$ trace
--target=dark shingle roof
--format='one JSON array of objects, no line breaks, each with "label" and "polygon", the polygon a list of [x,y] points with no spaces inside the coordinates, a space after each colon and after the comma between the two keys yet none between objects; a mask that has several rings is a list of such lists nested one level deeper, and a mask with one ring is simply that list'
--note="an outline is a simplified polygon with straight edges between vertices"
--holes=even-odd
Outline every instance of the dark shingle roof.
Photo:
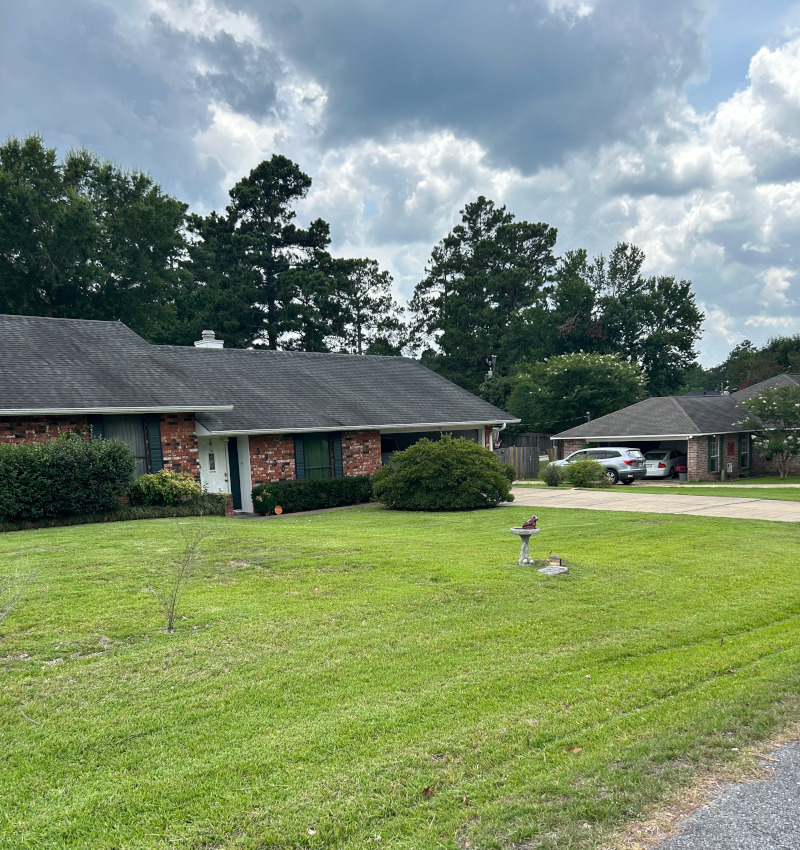
[{"label": "dark shingle roof", "polygon": [[201,415],[198,419],[204,427],[216,432],[246,432],[314,429],[331,430],[367,425],[378,427],[516,421],[513,417],[408,358],[257,350],[209,349],[165,346],[160,348],[165,358],[188,370],[204,383],[221,385],[234,406],[231,412]]},{"label": "dark shingle roof", "polygon": [[121,323],[0,315],[0,413],[49,412],[72,410],[191,410],[198,413],[198,421],[213,432],[327,430],[372,425],[376,427],[489,423],[517,420],[408,358],[165,346],[152,346]]},{"label": "dark shingle roof", "polygon": [[150,410],[166,408],[177,411],[202,409],[229,404],[219,398],[223,393],[213,387],[206,392],[191,374],[177,364],[168,362],[156,356],[156,349],[122,323],[116,322],[0,315],[0,412],[25,411],[100,410]]},{"label": "dark shingle roof", "polygon": [[734,432],[741,430],[737,424],[747,414],[737,405],[765,389],[782,385],[795,386],[800,385],[800,376],[783,374],[759,383],[730,395],[718,396],[689,396],[649,398],[627,407],[555,435],[556,439],[604,439],[608,437],[637,438],[659,438],[667,436],[684,436]]}]

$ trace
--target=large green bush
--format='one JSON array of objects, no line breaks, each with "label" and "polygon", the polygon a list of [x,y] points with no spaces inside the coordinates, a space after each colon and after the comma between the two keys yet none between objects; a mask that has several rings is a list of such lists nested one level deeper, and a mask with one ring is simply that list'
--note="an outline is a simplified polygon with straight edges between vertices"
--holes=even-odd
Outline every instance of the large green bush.
[{"label": "large green bush", "polygon": [[203,494],[200,484],[190,473],[177,473],[164,467],[158,473],[142,475],[134,481],[129,493],[130,503],[134,505],[147,506],[172,506],[198,500]]},{"label": "large green bush", "polygon": [[562,477],[561,468],[551,463],[548,463],[541,468],[539,477],[547,486],[556,487],[561,483]]},{"label": "large green bush", "polygon": [[279,504],[284,512],[288,513],[357,504],[368,502],[372,500],[372,482],[370,476],[353,476],[318,480],[310,479],[276,482],[258,485],[252,489],[254,510],[263,515],[272,513]]},{"label": "large green bush", "polygon": [[135,460],[132,450],[122,442],[115,440],[87,441],[81,434],[73,434],[42,442],[0,445],[0,521],[35,520],[43,518],[105,512],[117,506],[119,497],[127,492],[133,476]]},{"label": "large green bush", "polygon": [[497,457],[478,444],[463,438],[454,439],[445,434],[440,441],[421,440],[404,451],[395,453],[390,462],[373,476],[373,491],[376,499],[392,509],[440,511],[494,507],[500,502],[513,500],[510,491],[515,475],[513,467],[502,464]]},{"label": "large green bush", "polygon": [[581,487],[585,488],[601,486],[608,486],[610,483],[607,477],[605,468],[595,459],[587,457],[570,463],[562,469],[564,479],[574,487]]}]

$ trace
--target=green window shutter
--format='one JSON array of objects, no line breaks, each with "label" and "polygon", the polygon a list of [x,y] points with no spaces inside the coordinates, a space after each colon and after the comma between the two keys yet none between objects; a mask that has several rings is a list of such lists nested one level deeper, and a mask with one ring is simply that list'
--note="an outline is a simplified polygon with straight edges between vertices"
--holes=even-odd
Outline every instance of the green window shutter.
[{"label": "green window shutter", "polygon": [[710,472],[716,471],[713,468],[712,459],[714,448],[714,440],[717,438],[709,436],[707,439],[707,471]]},{"label": "green window shutter", "polygon": [[333,454],[334,477],[343,477],[342,439],[340,433],[335,433],[331,435]]},{"label": "green window shutter", "polygon": [[100,440],[104,439],[105,434],[104,429],[103,415],[90,415],[88,418],[89,428],[90,426],[91,439],[95,439]]},{"label": "green window shutter", "polygon": [[147,437],[149,468],[150,473],[156,473],[164,467],[160,428],[160,416],[157,414],[147,414],[145,417],[145,425]]},{"label": "green window shutter", "polygon": [[306,479],[305,461],[304,440],[303,435],[296,435],[294,438],[295,452],[296,474],[296,479]]}]

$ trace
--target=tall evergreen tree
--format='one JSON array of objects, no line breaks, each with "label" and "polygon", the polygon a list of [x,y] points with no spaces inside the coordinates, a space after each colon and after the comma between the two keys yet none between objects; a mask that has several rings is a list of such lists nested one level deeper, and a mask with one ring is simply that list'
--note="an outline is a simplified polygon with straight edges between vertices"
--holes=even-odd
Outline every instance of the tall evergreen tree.
[{"label": "tall evergreen tree", "polygon": [[497,356],[501,363],[517,360],[536,334],[535,323],[530,320],[532,311],[543,310],[546,302],[546,285],[555,262],[553,251],[557,234],[555,229],[543,223],[517,222],[508,210],[481,196],[462,210],[462,221],[433,249],[426,276],[416,287],[410,307],[415,315],[413,329],[418,338],[427,338],[438,346],[438,353],[429,348],[426,360],[440,372],[471,390],[478,389],[486,372],[486,358]]},{"label": "tall evergreen tree", "polygon": [[210,326],[220,325],[236,345],[261,344],[270,347],[320,349],[331,324],[326,297],[332,286],[328,269],[329,225],[320,219],[313,221],[306,230],[296,226],[293,206],[307,195],[312,180],[294,163],[279,154],[262,162],[230,190],[230,200],[225,217],[214,213],[204,218],[193,218],[191,226],[199,241],[192,247],[190,268],[197,281],[193,297],[197,304],[222,307],[219,320],[209,314],[203,321]]},{"label": "tall evergreen tree", "polygon": [[340,259],[334,261],[334,274],[336,282],[335,300],[340,316],[339,330],[329,341],[332,349],[358,354],[399,354],[405,341],[406,327],[403,321],[403,309],[395,300],[391,290],[392,279],[388,271],[381,271],[377,262],[371,259]]},{"label": "tall evergreen tree", "polygon": [[636,246],[625,243],[618,243],[607,260],[602,256],[596,258],[589,271],[596,298],[596,310],[602,333],[597,348],[602,352],[618,354],[641,367],[647,378],[647,389],[651,395],[668,395],[680,390],[683,384],[683,373],[696,359],[695,345],[704,315],[697,307],[690,282],[669,276],[643,277],[640,272],[645,259],[644,252]]}]

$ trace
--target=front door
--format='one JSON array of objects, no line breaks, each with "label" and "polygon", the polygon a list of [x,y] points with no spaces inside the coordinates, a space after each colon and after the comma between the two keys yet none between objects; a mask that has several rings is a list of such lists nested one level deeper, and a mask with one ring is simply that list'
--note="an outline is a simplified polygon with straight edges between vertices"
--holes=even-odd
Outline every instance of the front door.
[{"label": "front door", "polygon": [[228,455],[226,441],[218,437],[206,437],[198,436],[198,444],[201,474],[201,484],[204,490],[210,493],[231,493],[229,478]]}]

